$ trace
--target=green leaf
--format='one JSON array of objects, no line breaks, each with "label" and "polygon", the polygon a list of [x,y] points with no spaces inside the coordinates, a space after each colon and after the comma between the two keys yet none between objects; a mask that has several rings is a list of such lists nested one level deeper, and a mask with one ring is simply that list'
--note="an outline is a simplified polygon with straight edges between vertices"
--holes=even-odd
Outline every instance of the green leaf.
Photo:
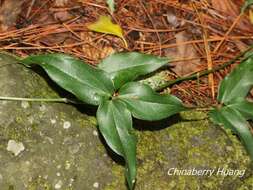
[{"label": "green leaf", "polygon": [[138,77],[152,72],[156,70],[169,62],[169,58],[161,58],[156,56],[139,53],[135,52],[130,52],[132,53],[119,53],[113,54],[110,56],[101,61],[101,62],[98,66],[99,68],[104,70],[105,71],[110,74],[112,80],[113,80],[115,88],[117,89],[119,88],[126,83],[134,80]]},{"label": "green leaf", "polygon": [[219,87],[219,91],[217,99],[220,100],[218,101],[227,105],[234,100],[238,98],[245,98],[249,91],[252,87],[253,83],[253,58],[251,57],[246,60],[236,67],[229,75],[224,78]]},{"label": "green leaf", "polygon": [[33,64],[38,64],[46,71],[50,78],[54,81],[60,86],[66,90],[74,94],[76,97],[84,102],[94,105],[99,105],[104,98],[109,99],[112,94],[113,94],[114,90],[112,81],[107,76],[105,72],[86,64],[80,60],[74,58],[70,56],[62,54],[48,54],[44,55],[38,55],[30,56],[20,61],[25,65],[29,66]]},{"label": "green leaf", "polygon": [[236,100],[232,102],[232,103],[227,106],[228,107],[229,107],[238,111],[243,115],[246,120],[250,120],[249,119],[253,120],[253,103],[248,101],[244,99],[236,99]]},{"label": "green leaf", "polygon": [[241,9],[241,12],[244,12],[247,8],[253,4],[253,0],[245,0],[245,2]]},{"label": "green leaf", "polygon": [[140,82],[130,82],[125,85],[119,90],[119,94],[118,98],[125,102],[129,110],[130,110],[134,117],[139,119],[152,121],[157,120],[163,119],[179,112],[188,109],[183,106],[181,101],[177,98],[175,96],[169,95],[161,95],[152,90],[148,85],[139,83]]},{"label": "green leaf", "polygon": [[126,47],[127,47],[127,43],[123,35],[123,33],[122,29],[119,25],[112,23],[111,18],[108,16],[100,16],[97,22],[87,25],[87,28],[93,31],[102,33],[114,35],[120,37],[124,42]]},{"label": "green leaf", "polygon": [[115,4],[114,0],[108,0],[106,1],[110,10],[110,12],[112,15],[115,10]]},{"label": "green leaf", "polygon": [[110,148],[125,159],[126,165],[126,177],[130,188],[133,188],[136,175],[136,138],[133,133],[131,113],[129,111],[126,107],[124,103],[118,100],[114,100],[110,101],[106,101],[101,104],[98,109],[97,113],[97,117],[99,128],[103,136]]},{"label": "green leaf", "polygon": [[251,158],[253,161],[253,136],[250,130],[250,128],[249,124],[240,112],[227,106],[220,109],[215,109],[209,112],[209,114],[213,121],[217,124],[222,125],[226,128],[231,129],[234,133],[238,135],[243,143]]}]

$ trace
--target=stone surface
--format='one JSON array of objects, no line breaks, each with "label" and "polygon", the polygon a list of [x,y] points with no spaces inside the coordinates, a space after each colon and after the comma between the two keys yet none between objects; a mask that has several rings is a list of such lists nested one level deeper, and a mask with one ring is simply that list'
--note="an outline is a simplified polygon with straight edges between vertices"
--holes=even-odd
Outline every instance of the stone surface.
[{"label": "stone surface", "polygon": [[[72,105],[56,103],[50,103],[7,101],[0,101],[0,190],[49,190],[53,189],[74,190],[127,190],[124,178],[124,165],[116,156],[106,149],[96,127],[95,113],[92,107],[83,106],[78,108]],[[138,143],[137,151],[138,167],[138,174],[136,190],[173,190],[198,189],[249,190],[253,189],[252,167],[249,158],[237,138],[210,123],[205,114],[196,112],[181,113],[179,117],[173,117],[163,121],[154,123],[134,121]],[[43,79],[40,75],[17,64],[1,66],[12,61],[2,55],[0,62],[0,96],[35,97],[53,98],[58,96],[54,89],[62,95],[69,95],[61,91],[53,84]],[[168,175],[168,171],[172,168],[185,169],[218,169],[219,167],[234,170],[245,170],[243,177],[215,175],[209,176],[186,176]],[[5,148],[10,140],[23,143],[25,149],[16,156]]]},{"label": "stone surface", "polygon": [[[92,135],[97,129],[94,122],[94,118],[81,113],[74,106],[57,103],[50,103],[6,101],[0,101],[0,172],[1,176],[0,181],[0,189],[30,190],[49,189],[94,189],[94,183],[99,183],[99,188],[104,188],[106,184],[112,181],[111,159],[107,156],[103,145],[98,136]],[[0,72],[0,82],[1,96],[32,97],[57,97],[56,93],[48,87],[47,83],[37,74],[27,69],[20,65],[15,64],[1,67]],[[13,140],[16,142],[22,142],[26,149],[16,156],[11,152],[6,149],[9,140]]]}]

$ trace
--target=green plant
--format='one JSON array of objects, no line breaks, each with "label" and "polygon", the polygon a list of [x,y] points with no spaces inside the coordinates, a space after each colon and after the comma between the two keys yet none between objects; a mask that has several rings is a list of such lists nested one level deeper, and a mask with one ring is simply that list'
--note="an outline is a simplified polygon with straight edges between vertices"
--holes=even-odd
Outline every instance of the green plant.
[{"label": "green plant", "polygon": [[[125,173],[129,188],[133,190],[136,176],[136,139],[132,125],[132,116],[138,119],[153,121],[162,119],[168,117],[181,111],[194,109],[184,105],[179,99],[171,95],[161,95],[153,90],[149,86],[136,81],[138,77],[150,73],[167,64],[169,59],[133,52],[131,53],[117,53],[110,56],[101,61],[97,68],[83,63],[82,61],[64,54],[57,54],[35,55],[22,59],[16,58],[20,62],[29,67],[35,64],[39,65],[46,71],[50,78],[63,88],[73,94],[81,101],[93,105],[98,106],[97,117],[99,129],[106,142],[112,150],[125,159],[126,167]],[[253,138],[248,121],[253,119],[253,104],[245,99],[253,84],[253,54],[246,54],[253,47],[238,56],[233,60],[212,70],[205,71],[198,75],[194,74],[190,76],[177,79],[157,89],[161,89],[177,82],[194,79],[197,76],[202,76],[223,68],[233,63],[245,54],[247,55],[240,64],[222,81],[220,85],[217,99],[220,104],[210,108],[209,115],[215,123],[231,130],[240,137],[248,152],[253,161]],[[50,101],[73,102],[67,99],[45,99],[45,101]],[[0,99],[21,100],[17,98],[9,98],[5,97]],[[40,99],[31,99],[38,102]]]},{"label": "green plant", "polygon": [[138,77],[154,71],[164,65],[168,63],[168,59],[137,53],[121,53],[114,54],[103,60],[96,68],[84,63],[81,61],[70,56],[62,54],[51,54],[30,56],[20,61],[25,65],[29,66],[33,64],[38,64],[46,71],[50,78],[63,88],[72,93],[80,100],[89,104],[99,106],[97,112],[97,118],[100,131],[109,147],[120,156],[124,157],[126,165],[126,170],[125,175],[130,189],[133,189],[136,175],[136,138],[133,131],[132,124],[132,116],[139,119],[150,120],[159,120],[167,117],[186,109],[178,98],[171,95],[161,95],[155,92],[147,85],[132,81]]},{"label": "green plant", "polygon": [[210,115],[214,123],[218,124],[230,129],[239,136],[248,152],[251,158],[253,159],[253,138],[251,130],[251,126],[247,120],[253,120],[253,103],[246,100],[246,97],[253,85],[253,58],[252,56],[244,61],[227,76],[225,78],[220,84],[217,99],[220,103],[217,107],[210,111]]}]

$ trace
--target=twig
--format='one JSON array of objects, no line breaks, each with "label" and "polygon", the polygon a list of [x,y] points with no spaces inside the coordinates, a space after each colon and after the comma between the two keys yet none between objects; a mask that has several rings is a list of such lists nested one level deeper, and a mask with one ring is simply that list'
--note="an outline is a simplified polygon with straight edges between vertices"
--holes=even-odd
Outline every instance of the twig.
[{"label": "twig", "polygon": [[[174,84],[188,80],[192,80],[198,78],[196,77],[201,77],[217,71],[221,70],[230,65],[234,63],[240,58],[253,49],[253,45],[251,45],[248,49],[241,53],[231,60],[222,65],[220,65],[210,70],[204,70],[200,72],[195,73],[189,76],[181,77],[171,81],[169,81],[163,84],[155,89],[156,91],[160,91]],[[247,57],[243,58],[245,59],[249,58]],[[251,56],[250,54],[249,56]]]},{"label": "twig", "polygon": [[36,0],[32,0],[29,7],[27,12],[26,17],[28,19],[31,12],[33,6]]},{"label": "twig", "polygon": [[[203,36],[204,45],[207,58],[207,64],[208,70],[212,70],[213,66],[212,56],[211,55],[209,42],[207,41],[208,37],[208,33],[206,28],[204,27],[206,24],[203,18],[203,13],[201,12],[200,14],[194,3],[193,4],[193,5],[196,11],[197,16],[198,15],[201,26],[202,26],[203,33],[202,37]],[[213,73],[209,73],[211,74],[208,74],[208,82],[211,92],[213,100],[215,98],[214,85],[214,80]],[[199,79],[199,76],[198,77]]]},{"label": "twig", "polygon": [[241,18],[243,14],[243,11],[235,20],[231,26],[222,39],[219,43],[215,48],[213,52],[213,53],[217,53],[217,52],[227,38],[228,36],[234,28]]},{"label": "twig", "polygon": [[49,0],[48,0],[44,2],[35,12],[31,15],[29,19],[31,20],[45,5],[49,2],[51,1]]},{"label": "twig", "polygon": [[[200,43],[204,43],[204,40],[202,39],[198,39],[200,40],[194,40],[182,42],[177,44],[178,43],[170,44],[163,44],[162,46],[163,50],[165,48],[171,48],[176,47],[180,45],[196,44]],[[229,36],[228,35],[227,40],[236,40],[249,39],[253,39],[253,37],[251,36]],[[223,39],[223,37],[210,37],[212,38],[206,40],[209,42],[214,42],[219,41]],[[144,49],[151,50],[159,50],[160,47],[156,45],[156,46],[147,47]],[[139,41],[135,42],[138,43],[138,42]]]},{"label": "twig", "polygon": [[161,39],[159,33],[157,31],[156,25],[154,23],[152,18],[145,7],[145,6],[142,1],[143,0],[139,0],[140,4],[144,11],[151,23],[153,27],[156,32],[155,32],[159,42],[159,54],[161,57],[162,50],[161,44],[162,46],[161,42]]}]

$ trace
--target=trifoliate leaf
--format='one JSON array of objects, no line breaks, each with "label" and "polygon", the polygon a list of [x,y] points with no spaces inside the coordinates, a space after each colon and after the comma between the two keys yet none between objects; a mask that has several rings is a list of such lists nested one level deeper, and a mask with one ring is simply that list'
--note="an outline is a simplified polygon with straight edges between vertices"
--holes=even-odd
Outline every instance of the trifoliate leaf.
[{"label": "trifoliate leaf", "polygon": [[124,42],[127,47],[127,43],[123,35],[123,33],[122,29],[119,25],[112,23],[111,18],[108,16],[100,16],[97,22],[90,24],[86,27],[89,27],[87,28],[93,31],[102,33],[114,35],[120,37]]}]

